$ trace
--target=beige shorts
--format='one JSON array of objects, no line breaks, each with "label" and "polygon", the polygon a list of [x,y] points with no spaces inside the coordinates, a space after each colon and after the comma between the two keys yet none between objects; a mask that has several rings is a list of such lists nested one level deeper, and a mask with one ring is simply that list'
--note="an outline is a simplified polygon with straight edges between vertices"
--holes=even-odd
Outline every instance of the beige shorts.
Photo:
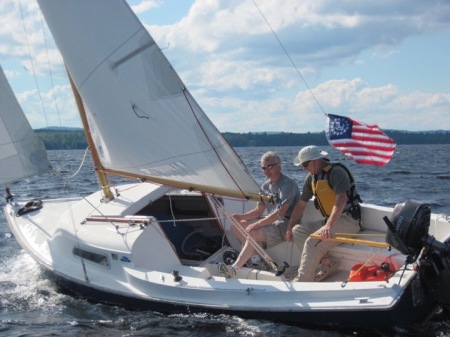
[{"label": "beige shorts", "polygon": [[265,226],[261,228],[264,233],[266,240],[265,239],[266,247],[266,248],[270,248],[284,241],[285,234],[289,220],[281,221],[280,220],[270,225]]}]

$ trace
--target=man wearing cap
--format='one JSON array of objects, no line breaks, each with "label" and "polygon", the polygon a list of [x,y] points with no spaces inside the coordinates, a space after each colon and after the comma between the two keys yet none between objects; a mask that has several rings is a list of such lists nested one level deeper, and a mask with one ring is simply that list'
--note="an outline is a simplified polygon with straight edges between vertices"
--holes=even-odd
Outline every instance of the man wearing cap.
[{"label": "man wearing cap", "polygon": [[[243,214],[233,214],[234,219],[239,222],[252,237],[256,241],[263,244],[264,248],[270,248],[281,242],[285,239],[285,235],[291,214],[300,197],[300,193],[298,185],[295,180],[282,173],[281,168],[281,159],[277,153],[272,151],[268,151],[261,156],[261,169],[268,180],[261,186],[261,190],[266,194],[276,195],[278,204],[258,202],[255,208]],[[238,231],[232,226],[233,233],[239,241],[243,243],[243,248],[236,260],[231,266],[221,263],[217,267],[220,274],[228,278],[235,276],[237,271],[249,260],[256,251],[247,239]],[[266,216],[262,217],[264,212],[268,212]]]},{"label": "man wearing cap", "polygon": [[[350,172],[345,166],[339,163],[332,164],[326,157],[328,153],[319,149],[315,146],[308,146],[301,149],[294,159],[294,165],[303,167],[308,173],[305,179],[301,195],[291,216],[286,233],[286,240],[293,240],[301,254],[300,264],[297,277],[293,281],[307,282],[312,281],[320,281],[328,276],[338,268],[338,262],[330,259],[326,255],[329,250],[339,244],[328,240],[336,232],[351,233],[357,233],[360,229],[360,211],[359,204],[361,200],[355,190],[353,178]],[[308,202],[314,195],[316,208],[325,216],[323,220],[307,223],[296,224],[301,218]],[[310,238],[310,234],[317,232],[320,236],[320,240]]]}]

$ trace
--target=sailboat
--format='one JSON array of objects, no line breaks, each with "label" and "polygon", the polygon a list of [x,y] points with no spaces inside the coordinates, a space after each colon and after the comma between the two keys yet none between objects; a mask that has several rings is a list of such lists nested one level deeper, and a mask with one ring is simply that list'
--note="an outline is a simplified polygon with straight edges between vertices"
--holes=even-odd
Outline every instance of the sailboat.
[{"label": "sailboat", "polygon": [[[321,282],[292,282],[288,270],[299,265],[299,254],[289,241],[266,250],[256,244],[264,262],[241,268],[233,279],[219,275],[217,266],[242,247],[230,231],[236,224],[230,214],[251,209],[262,197],[269,203],[275,197],[261,194],[259,187],[239,157],[202,110],[148,32],[126,3],[120,0],[75,1],[67,0],[38,0],[39,5],[65,63],[83,123],[100,186],[99,190],[85,197],[17,201],[9,198],[4,210],[10,227],[20,245],[41,265],[46,275],[74,294],[104,303],[167,313],[204,313],[237,315],[242,317],[321,326],[388,328],[426,321],[449,302],[448,238],[450,234],[449,217],[432,214],[428,206],[409,200],[390,208],[362,203],[364,238],[336,237],[342,243],[330,252],[331,257],[341,260],[339,270]],[[21,176],[5,177],[3,160],[0,167],[3,185],[28,176],[28,171],[11,165]],[[311,202],[301,221],[320,220],[321,216]],[[118,176],[128,179],[128,183],[110,188],[108,176]],[[285,252],[293,250],[291,266],[285,264]],[[32,161],[34,165],[49,169],[49,163]],[[10,130],[10,118],[3,119],[4,129]],[[16,151],[29,151],[33,146],[26,144]],[[11,111],[2,106],[2,115]],[[4,78],[1,84],[2,92],[6,86]],[[13,97],[7,89],[4,94]]]}]

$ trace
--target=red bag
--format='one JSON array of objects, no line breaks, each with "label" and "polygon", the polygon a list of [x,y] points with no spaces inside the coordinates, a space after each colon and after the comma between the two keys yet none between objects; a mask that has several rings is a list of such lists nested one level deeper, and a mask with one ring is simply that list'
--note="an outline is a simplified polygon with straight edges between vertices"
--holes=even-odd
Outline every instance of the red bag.
[{"label": "red bag", "polygon": [[395,270],[391,270],[391,264],[384,262],[380,265],[371,264],[373,265],[362,266],[365,264],[361,263],[355,264],[350,271],[349,282],[353,282],[376,281],[388,281],[391,276],[395,273]]}]

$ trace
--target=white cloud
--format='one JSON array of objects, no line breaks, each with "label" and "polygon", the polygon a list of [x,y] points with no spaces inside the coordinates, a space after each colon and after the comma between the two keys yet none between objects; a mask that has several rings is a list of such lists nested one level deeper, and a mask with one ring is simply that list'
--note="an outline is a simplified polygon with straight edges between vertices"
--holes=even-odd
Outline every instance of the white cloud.
[{"label": "white cloud", "polygon": [[60,86],[58,85],[48,91],[43,91],[39,92],[35,89],[16,94],[18,100],[21,105],[27,107],[24,111],[31,125],[35,128],[41,128],[49,126],[71,126],[75,125],[79,126],[80,120],[73,98],[72,90],[69,85]]},{"label": "white cloud", "polygon": [[143,0],[138,3],[134,5],[130,3],[130,6],[132,9],[136,14],[140,14],[145,12],[154,8],[160,7],[162,2],[162,0]]},{"label": "white cloud", "polygon": [[[155,26],[145,16],[164,7],[165,0],[132,1],[133,8],[160,46],[164,48],[164,52],[201,105],[221,131],[278,131],[295,132],[322,131],[324,123],[323,108],[325,112],[347,115],[358,120],[385,128],[403,128],[413,130],[438,129],[450,129],[448,114],[450,110],[449,87],[431,91],[417,77],[417,84],[408,83],[410,89],[405,89],[402,76],[394,66],[386,66],[395,57],[401,59],[403,67],[411,72],[436,66],[425,61],[418,64],[399,52],[404,43],[420,37],[424,39],[436,32],[450,32],[450,4],[440,1],[398,1],[378,0],[347,2],[326,0],[284,1],[256,0],[257,8],[252,1],[230,0],[195,1],[183,18],[171,25]],[[61,88],[67,81],[60,57],[49,38],[44,40],[41,17],[35,0],[20,0],[21,9],[14,0],[3,0],[0,9],[1,24],[0,29],[0,60],[8,77],[19,90],[22,105],[29,106],[32,124],[38,123],[38,99],[30,97],[31,92],[36,95],[32,71],[36,74],[44,99],[53,100],[47,93],[53,90],[47,81],[50,63],[55,84]],[[64,100],[70,100],[70,90],[57,93],[63,109],[69,109],[70,117],[61,123],[72,122],[73,103],[65,106]],[[318,104],[305,85],[278,42],[278,37],[318,100]],[[28,70],[12,67],[16,62]],[[352,72],[338,72],[345,68]],[[34,64],[31,69],[30,53]],[[269,27],[277,33],[276,38]]]}]

